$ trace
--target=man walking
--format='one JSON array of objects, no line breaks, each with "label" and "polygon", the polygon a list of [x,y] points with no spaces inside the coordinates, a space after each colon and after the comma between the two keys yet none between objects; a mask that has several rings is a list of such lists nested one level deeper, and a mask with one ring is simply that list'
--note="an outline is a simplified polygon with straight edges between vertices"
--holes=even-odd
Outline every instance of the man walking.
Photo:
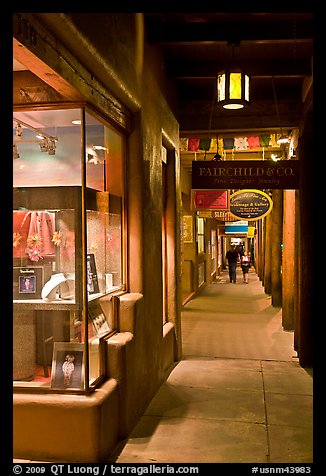
[{"label": "man walking", "polygon": [[239,254],[235,247],[235,245],[231,245],[229,250],[227,251],[226,256],[226,263],[229,269],[229,272],[230,282],[235,284],[236,282],[236,268],[239,257]]}]

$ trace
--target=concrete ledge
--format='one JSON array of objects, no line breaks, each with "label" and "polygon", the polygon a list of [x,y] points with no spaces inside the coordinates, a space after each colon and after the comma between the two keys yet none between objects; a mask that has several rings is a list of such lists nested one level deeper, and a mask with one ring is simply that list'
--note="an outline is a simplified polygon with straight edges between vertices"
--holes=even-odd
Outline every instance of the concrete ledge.
[{"label": "concrete ledge", "polygon": [[15,458],[35,460],[73,462],[97,462],[105,460],[118,441],[119,409],[119,397],[116,380],[111,378],[89,396],[56,394],[14,394],[13,417],[14,448],[13,452]]},{"label": "concrete ledge", "polygon": [[174,324],[167,322],[163,327],[162,355],[162,359],[163,375],[165,376],[166,373],[171,367],[174,363],[176,359],[175,358],[176,341],[175,330]]},{"label": "concrete ledge", "polygon": [[143,295],[139,293],[128,293],[119,297],[119,312],[118,323],[119,321],[118,330],[121,332],[128,332],[135,333],[135,319],[136,307],[139,302],[143,299]]}]

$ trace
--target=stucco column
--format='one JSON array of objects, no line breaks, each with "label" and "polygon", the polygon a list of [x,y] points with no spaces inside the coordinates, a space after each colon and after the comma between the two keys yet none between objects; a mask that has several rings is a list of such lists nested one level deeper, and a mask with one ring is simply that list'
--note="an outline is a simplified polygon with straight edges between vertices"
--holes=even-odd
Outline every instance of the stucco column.
[{"label": "stucco column", "polygon": [[271,294],[271,249],[273,233],[272,226],[272,213],[269,213],[265,219],[265,243],[264,266],[264,285],[265,293]]},{"label": "stucco column", "polygon": [[294,300],[295,278],[295,217],[295,190],[284,190],[283,205],[283,244],[282,267],[282,325],[285,330],[294,330]]},{"label": "stucco column", "polygon": [[281,272],[282,260],[282,250],[281,246],[282,242],[283,218],[283,190],[274,189],[272,193],[273,203],[273,209],[271,214],[272,218],[272,228],[271,251],[271,283],[272,305],[275,307],[282,307],[282,276]]},{"label": "stucco column", "polygon": [[258,220],[256,223],[256,231],[254,239],[255,247],[255,252],[254,261],[256,272],[260,280],[262,280],[261,256],[262,252],[262,224],[263,220]]},{"label": "stucco column", "polygon": [[314,296],[319,284],[317,278],[319,272],[316,268],[316,249],[313,242],[313,232],[312,228],[315,224],[312,218],[312,213],[316,206],[316,189],[314,173],[320,173],[315,162],[317,158],[314,154],[314,148],[313,125],[312,114],[308,114],[306,119],[302,133],[299,139],[299,145],[298,149],[301,166],[299,196],[300,194],[300,224],[301,254],[299,277],[300,275],[300,307],[298,337],[298,346],[299,362],[302,367],[313,365],[313,341],[312,320],[314,316],[318,317],[320,309],[317,309],[317,294]]},{"label": "stucco column", "polygon": [[301,266],[300,264],[301,260],[301,244],[300,231],[301,227],[300,223],[301,219],[300,208],[300,197],[299,190],[296,190],[295,193],[296,198],[295,203],[295,213],[296,217],[295,230],[296,235],[295,258],[295,273],[294,277],[295,281],[294,296],[294,349],[298,352],[299,332],[299,326],[300,304],[300,288],[301,278],[300,274]]}]

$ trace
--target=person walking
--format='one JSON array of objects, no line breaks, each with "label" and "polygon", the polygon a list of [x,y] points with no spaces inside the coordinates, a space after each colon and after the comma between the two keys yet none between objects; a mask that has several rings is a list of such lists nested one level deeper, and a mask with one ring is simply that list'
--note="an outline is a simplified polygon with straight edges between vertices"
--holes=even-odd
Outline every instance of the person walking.
[{"label": "person walking", "polygon": [[243,282],[248,285],[249,269],[251,266],[251,259],[246,250],[243,254],[241,257],[241,266],[243,274]]},{"label": "person walking", "polygon": [[230,283],[236,283],[236,269],[239,258],[239,254],[237,250],[236,249],[235,245],[231,245],[229,250],[227,251],[226,256],[226,263],[229,269],[229,273]]}]

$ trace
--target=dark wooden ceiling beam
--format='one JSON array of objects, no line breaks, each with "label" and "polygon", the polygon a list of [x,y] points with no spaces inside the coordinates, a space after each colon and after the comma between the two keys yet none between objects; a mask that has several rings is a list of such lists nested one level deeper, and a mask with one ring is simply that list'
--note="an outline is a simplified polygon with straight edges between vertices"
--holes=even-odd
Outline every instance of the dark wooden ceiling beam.
[{"label": "dark wooden ceiling beam", "polygon": [[[299,126],[303,106],[296,101],[291,101],[279,104],[279,111],[280,121],[276,112],[275,105],[272,101],[257,101],[252,106],[236,111],[228,111],[218,106],[214,107],[213,111],[210,132],[214,131],[251,130],[258,130],[266,128],[273,129],[278,129],[281,125],[283,129],[291,129]],[[177,118],[180,124],[180,134],[184,131],[189,131],[193,130],[202,131],[208,131],[212,112],[212,104],[208,102],[204,103],[193,101],[192,103],[188,102],[181,104],[180,110]],[[196,117],[196,121],[194,124],[194,117]]]},{"label": "dark wooden ceiling beam", "polygon": [[249,75],[257,77],[303,77],[311,75],[311,60],[281,60],[264,58],[260,60],[256,59],[243,62],[239,61],[187,61],[168,61],[166,68],[168,76],[176,79],[189,78],[211,78],[216,77],[218,72],[225,69],[240,68],[244,69]]},{"label": "dark wooden ceiling beam", "polygon": [[[199,101],[207,101],[212,100],[214,93],[216,96],[216,83],[214,79],[212,80],[208,80],[196,85],[192,82],[188,83],[185,81],[180,81],[177,86],[177,94],[180,101],[191,101],[195,99]],[[302,101],[302,84],[299,80],[295,82],[276,85],[277,98],[278,102],[290,100]],[[252,80],[251,91],[250,95],[251,101],[262,100],[269,100],[273,99],[273,91],[271,82],[261,80],[257,81]]]},{"label": "dark wooden ceiling beam", "polygon": [[146,20],[147,35],[147,39],[150,43],[171,44],[182,44],[212,42],[224,42],[236,44],[243,41],[248,41],[257,42],[266,41],[270,42],[277,41],[294,41],[311,40],[313,37],[313,22],[308,20],[293,20],[289,19],[281,21],[235,21],[231,19],[222,21],[192,22],[168,21],[155,17]]}]

